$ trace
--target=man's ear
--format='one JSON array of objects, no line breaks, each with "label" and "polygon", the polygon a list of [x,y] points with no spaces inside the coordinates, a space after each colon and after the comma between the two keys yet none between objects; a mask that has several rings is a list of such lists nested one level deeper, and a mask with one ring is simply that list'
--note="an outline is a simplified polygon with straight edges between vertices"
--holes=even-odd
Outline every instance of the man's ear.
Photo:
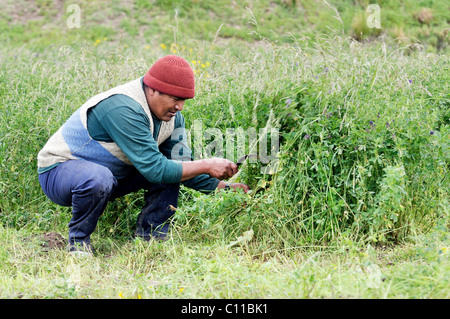
[{"label": "man's ear", "polygon": [[149,87],[145,87],[147,88],[147,92],[149,95],[153,97],[156,93],[157,91]]}]

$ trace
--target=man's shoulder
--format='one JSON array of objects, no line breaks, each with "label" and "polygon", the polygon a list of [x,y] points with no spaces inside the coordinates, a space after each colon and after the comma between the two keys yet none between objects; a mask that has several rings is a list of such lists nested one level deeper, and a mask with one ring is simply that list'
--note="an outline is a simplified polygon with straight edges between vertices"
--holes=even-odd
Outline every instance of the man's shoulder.
[{"label": "man's shoulder", "polygon": [[115,94],[101,101],[97,106],[101,105],[104,107],[113,107],[122,106],[139,109],[143,109],[142,108],[138,102],[130,97],[124,94]]},{"label": "man's shoulder", "polygon": [[122,94],[115,94],[103,100],[94,107],[96,113],[105,115],[110,112],[117,109],[123,109],[132,111],[134,113],[141,113],[146,114],[139,103],[130,97],[126,95]]}]

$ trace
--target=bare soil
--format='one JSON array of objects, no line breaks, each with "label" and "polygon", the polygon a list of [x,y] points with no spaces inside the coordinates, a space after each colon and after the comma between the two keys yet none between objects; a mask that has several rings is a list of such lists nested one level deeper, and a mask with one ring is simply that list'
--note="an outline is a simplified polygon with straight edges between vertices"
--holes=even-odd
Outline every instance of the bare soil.
[{"label": "bare soil", "polygon": [[41,247],[42,247],[44,251],[49,251],[55,249],[64,249],[67,245],[67,241],[63,236],[58,233],[54,232],[48,232],[50,233],[45,233],[39,236],[42,241]]}]

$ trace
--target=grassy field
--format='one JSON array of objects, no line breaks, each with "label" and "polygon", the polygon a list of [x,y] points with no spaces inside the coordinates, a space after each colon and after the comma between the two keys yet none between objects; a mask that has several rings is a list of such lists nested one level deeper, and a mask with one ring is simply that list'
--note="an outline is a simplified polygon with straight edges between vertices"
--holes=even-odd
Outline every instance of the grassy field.
[{"label": "grassy field", "polygon": [[[379,1],[382,30],[367,28],[365,11],[370,1],[173,1],[1,1],[0,26],[0,235],[0,298],[355,298],[450,298],[450,275],[449,247],[450,79],[448,51],[449,6],[445,1]],[[82,260],[66,254],[65,247],[70,210],[51,203],[42,192],[37,181],[36,155],[47,140],[74,111],[92,95],[143,75],[155,60],[167,54],[177,54],[189,61],[196,75],[196,99],[188,100],[183,111],[196,157],[206,153],[205,146],[194,139],[196,121],[201,121],[202,130],[215,129],[224,134],[229,129],[279,129],[280,141],[278,168],[265,172],[263,162],[245,164],[234,179],[251,185],[249,194],[225,192],[205,196],[183,187],[169,242],[157,243],[130,239],[142,203],[142,193],[126,196],[109,204],[92,238],[96,255]],[[75,21],[68,5],[77,4],[80,10],[80,28],[68,28]]]}]

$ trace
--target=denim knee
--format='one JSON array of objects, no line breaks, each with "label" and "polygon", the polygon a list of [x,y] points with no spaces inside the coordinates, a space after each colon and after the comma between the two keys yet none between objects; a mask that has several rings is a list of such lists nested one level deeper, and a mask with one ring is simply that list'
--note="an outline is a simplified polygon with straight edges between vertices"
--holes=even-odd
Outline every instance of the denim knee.
[{"label": "denim knee", "polygon": [[94,170],[88,173],[88,178],[82,184],[78,185],[74,191],[75,193],[84,192],[88,192],[97,197],[108,197],[112,194],[114,190],[117,185],[117,181],[109,169],[105,167],[99,167]]}]

